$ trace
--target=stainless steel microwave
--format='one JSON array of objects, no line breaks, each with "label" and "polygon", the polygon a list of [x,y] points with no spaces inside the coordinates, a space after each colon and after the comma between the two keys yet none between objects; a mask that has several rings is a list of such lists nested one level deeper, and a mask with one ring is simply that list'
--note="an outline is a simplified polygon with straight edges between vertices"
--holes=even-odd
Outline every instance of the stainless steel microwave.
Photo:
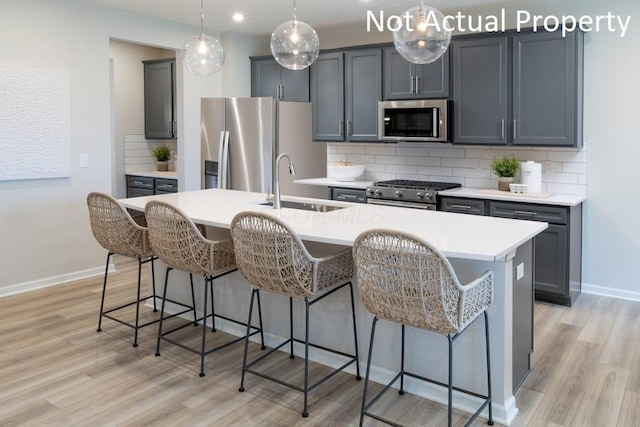
[{"label": "stainless steel microwave", "polygon": [[414,100],[380,101],[378,105],[378,138],[382,141],[423,141],[448,142],[448,99],[432,99],[430,100]]}]

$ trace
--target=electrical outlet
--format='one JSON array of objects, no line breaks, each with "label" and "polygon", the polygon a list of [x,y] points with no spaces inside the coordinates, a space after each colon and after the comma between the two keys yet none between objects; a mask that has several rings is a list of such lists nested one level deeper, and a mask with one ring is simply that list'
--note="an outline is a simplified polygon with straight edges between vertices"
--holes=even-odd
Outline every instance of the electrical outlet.
[{"label": "electrical outlet", "polygon": [[520,263],[516,268],[516,280],[519,280],[523,278],[524,274],[524,263]]},{"label": "electrical outlet", "polygon": [[88,155],[86,154],[80,154],[79,159],[79,167],[82,168],[87,168],[88,166]]}]

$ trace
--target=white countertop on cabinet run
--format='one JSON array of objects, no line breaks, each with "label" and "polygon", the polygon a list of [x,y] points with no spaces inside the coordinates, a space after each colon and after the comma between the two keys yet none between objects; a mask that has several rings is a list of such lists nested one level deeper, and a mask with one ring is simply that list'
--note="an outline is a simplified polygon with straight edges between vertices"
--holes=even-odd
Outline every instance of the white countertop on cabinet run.
[{"label": "white countertop on cabinet run", "polygon": [[136,171],[134,172],[126,172],[126,175],[139,176],[157,178],[174,179],[178,179],[178,175],[177,171]]},{"label": "white countertop on cabinet run", "polygon": [[362,180],[348,181],[341,181],[334,178],[325,177],[327,178],[315,178],[294,180],[295,183],[309,185],[322,186],[333,187],[346,188],[361,189],[365,189],[373,184],[373,181]]},{"label": "white countertop on cabinet run", "polygon": [[176,205],[197,223],[218,227],[229,228],[232,219],[238,212],[246,210],[259,210],[283,219],[304,240],[340,245],[351,246],[359,233],[372,228],[391,228],[411,233],[431,242],[449,257],[473,260],[495,261],[505,257],[519,246],[547,228],[547,223],[422,210],[293,197],[283,197],[283,200],[306,201],[314,203],[341,206],[346,208],[325,213],[283,208],[279,211],[258,204],[265,201],[266,194],[227,190],[210,189],[153,196],[147,196],[120,200],[128,208],[143,210],[147,201],[157,199]]},{"label": "white countertop on cabinet run", "polygon": [[529,196],[525,193],[521,194],[513,193],[505,191],[502,192],[473,188],[462,187],[449,190],[439,191],[437,195],[442,196],[462,197],[495,200],[521,202],[528,203],[543,204],[561,206],[574,206],[578,205],[586,200],[586,196],[563,194],[553,194],[548,197],[537,197]]}]

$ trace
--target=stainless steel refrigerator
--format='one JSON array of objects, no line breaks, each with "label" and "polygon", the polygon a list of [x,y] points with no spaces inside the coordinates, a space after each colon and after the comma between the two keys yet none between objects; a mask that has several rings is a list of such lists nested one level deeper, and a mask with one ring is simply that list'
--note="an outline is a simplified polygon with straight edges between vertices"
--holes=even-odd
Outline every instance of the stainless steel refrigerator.
[{"label": "stainless steel refrigerator", "polygon": [[296,176],[289,175],[286,160],[281,162],[280,179],[281,194],[320,198],[327,198],[327,188],[293,183],[294,179],[326,177],[326,144],[312,141],[311,103],[277,101],[269,97],[257,97],[255,98],[202,98],[201,103],[201,148],[203,163],[203,175],[202,180],[204,188],[226,188],[235,190],[273,193],[273,175],[274,159],[282,152],[288,153],[295,165]]}]

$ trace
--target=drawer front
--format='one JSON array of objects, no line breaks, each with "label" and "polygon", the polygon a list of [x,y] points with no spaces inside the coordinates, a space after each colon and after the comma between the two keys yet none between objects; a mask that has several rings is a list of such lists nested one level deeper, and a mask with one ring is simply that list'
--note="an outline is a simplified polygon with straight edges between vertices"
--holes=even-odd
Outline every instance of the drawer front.
[{"label": "drawer front", "polygon": [[537,205],[522,203],[500,202],[490,201],[490,216],[538,221],[542,221],[557,224],[567,224],[567,208],[555,206]]},{"label": "drawer front", "polygon": [[353,189],[335,188],[331,188],[331,199],[334,200],[345,201],[359,203],[366,203],[366,191],[364,190]]},{"label": "drawer front", "polygon": [[127,187],[127,197],[129,198],[134,197],[149,196],[154,194],[154,193],[153,189],[140,188],[134,187]]},{"label": "drawer front", "polygon": [[160,178],[156,178],[155,183],[155,189],[157,193],[172,193],[178,191],[178,185],[177,180],[173,179]]},{"label": "drawer front", "polygon": [[479,199],[460,198],[454,197],[440,197],[441,209],[443,211],[455,213],[462,213],[480,215],[486,215],[487,209],[487,201]]},{"label": "drawer front", "polygon": [[154,178],[148,177],[129,175],[127,175],[127,187],[145,188],[153,190],[154,186]]}]

